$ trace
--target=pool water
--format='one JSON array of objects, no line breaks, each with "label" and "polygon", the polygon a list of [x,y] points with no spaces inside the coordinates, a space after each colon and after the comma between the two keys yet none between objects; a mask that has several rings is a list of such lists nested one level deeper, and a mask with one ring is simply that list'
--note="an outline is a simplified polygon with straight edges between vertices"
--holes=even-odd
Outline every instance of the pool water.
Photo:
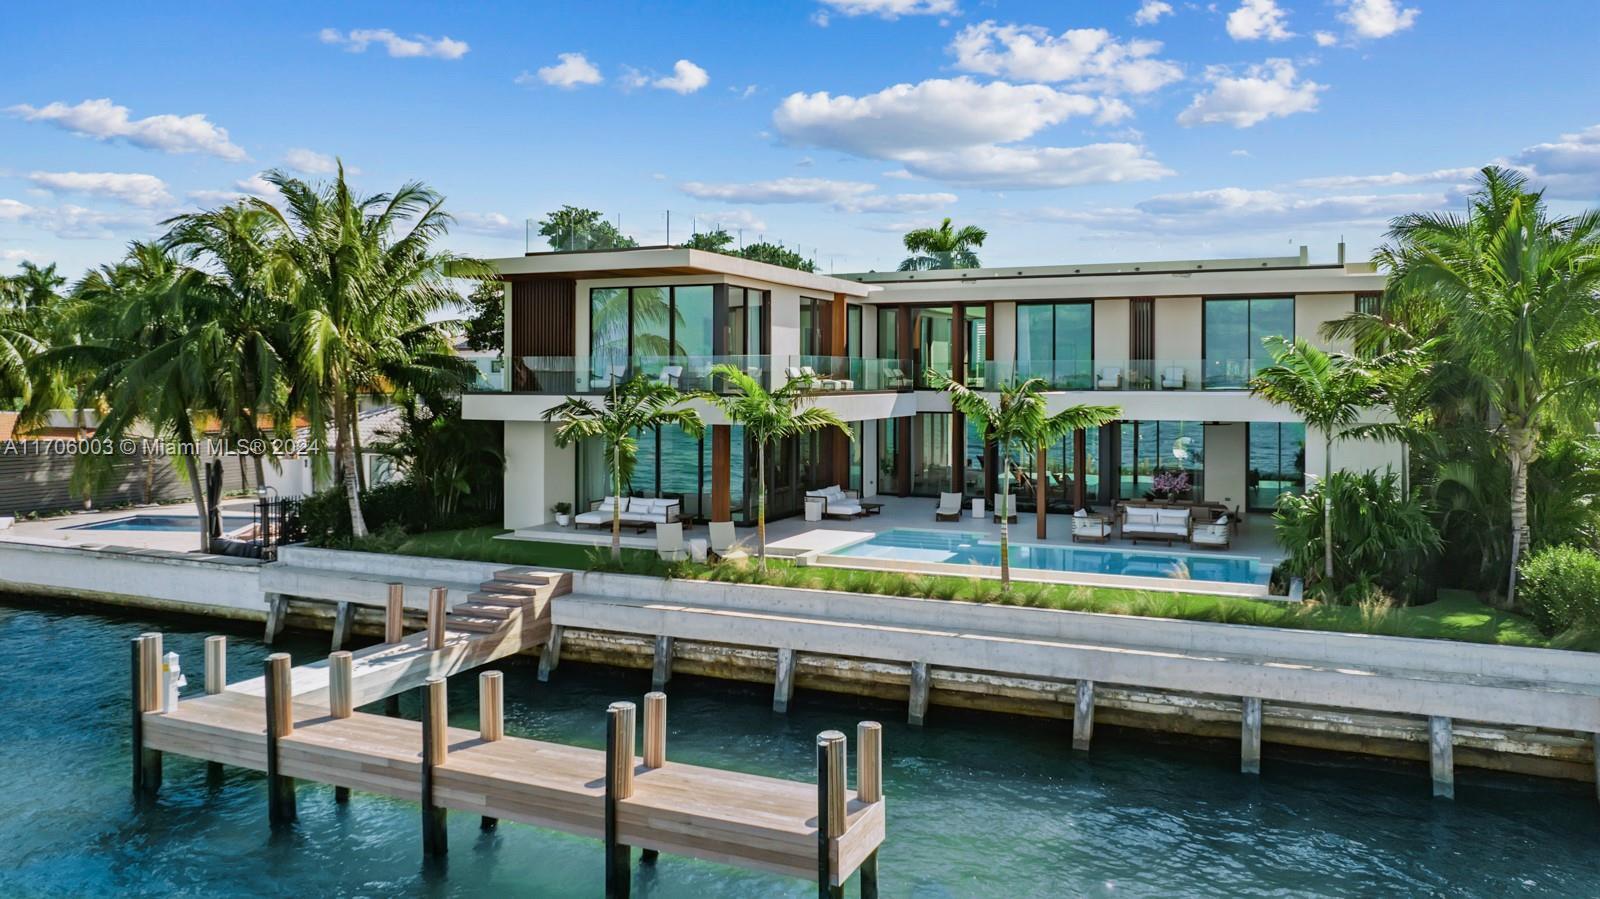
[{"label": "pool water", "polygon": [[[184,532],[198,530],[198,515],[188,515],[136,514],[128,517],[88,524],[74,526],[68,529],[78,530]],[[251,516],[222,515],[222,525],[224,532],[251,525],[254,520]]]},{"label": "pool water", "polygon": [[[1101,725],[1090,753],[1071,751],[1071,722],[933,709],[924,728],[906,726],[904,704],[798,690],[787,716],[770,712],[771,687],[677,676],[669,686],[668,759],[806,781],[814,778],[814,734],[869,718],[884,722],[888,839],[881,851],[880,882],[885,897],[1412,897],[1595,896],[1600,878],[1600,819],[1592,786],[1460,769],[1455,801],[1431,800],[1426,762],[1404,763],[1303,752],[1268,744],[1260,777],[1240,775],[1236,742],[1166,739]],[[199,690],[203,637],[228,632],[231,678],[257,676],[266,653],[257,626],[39,610],[0,602],[0,645],[7,646],[8,676],[0,697],[0,789],[0,896],[591,897],[602,893],[601,842],[511,823],[481,835],[476,817],[451,813],[447,868],[440,874],[423,865],[417,805],[356,792],[348,806],[335,805],[332,788],[301,783],[296,826],[276,837],[267,828],[264,776],[230,767],[221,783],[208,786],[203,763],[168,754],[159,798],[141,811],[129,799],[128,639],[144,630],[164,630],[166,647],[181,654],[192,692]],[[604,741],[604,708],[612,700],[641,698],[650,673],[565,663],[543,685],[523,660],[504,660],[506,732],[599,749]],[[807,882],[663,854],[655,868],[636,868],[635,895],[652,899],[815,896]],[[450,689],[451,724],[476,728],[476,679],[454,677]],[[291,633],[276,646],[302,664],[327,655],[327,635]],[[415,719],[419,704],[408,694],[401,713]]]},{"label": "pool water", "polygon": [[[1095,546],[1010,543],[1010,564],[1016,568],[1153,578],[1167,578],[1245,584],[1266,584],[1271,569],[1254,557],[1157,551]],[[830,553],[835,556],[997,567],[999,563],[999,541],[983,534],[896,528]]]}]

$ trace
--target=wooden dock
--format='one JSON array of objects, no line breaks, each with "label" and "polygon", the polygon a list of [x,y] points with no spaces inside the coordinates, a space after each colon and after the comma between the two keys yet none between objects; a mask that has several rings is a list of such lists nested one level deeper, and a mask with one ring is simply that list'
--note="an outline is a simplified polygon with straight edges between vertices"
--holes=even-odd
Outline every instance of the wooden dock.
[{"label": "wooden dock", "polygon": [[[642,759],[637,750],[633,703],[614,703],[608,710],[608,744],[604,752],[504,735],[500,672],[480,674],[479,731],[447,727],[446,677],[466,667],[517,650],[549,630],[548,602],[507,618],[500,629],[447,632],[442,599],[431,607],[428,634],[386,645],[369,650],[367,675],[359,676],[351,652],[336,652],[314,672],[291,668],[287,654],[269,656],[262,678],[227,685],[225,639],[209,637],[206,647],[206,693],[172,703],[164,694],[160,634],[145,634],[133,640],[133,778],[136,792],[147,795],[159,788],[163,752],[267,773],[269,818],[276,826],[294,821],[296,779],[332,785],[342,803],[353,789],[420,803],[426,856],[437,857],[448,851],[444,816],[451,810],[479,816],[487,828],[501,821],[519,822],[604,840],[606,896],[628,896],[633,846],[647,863],[663,852],[813,880],[824,897],[842,896],[844,882],[858,873],[863,897],[877,895],[877,853],[885,835],[880,726],[870,721],[858,726],[857,791],[849,791],[844,734],[826,730],[817,740],[818,781],[804,783],[669,762],[667,755],[666,695],[654,692],[645,697]],[[423,697],[422,722],[357,712],[354,707],[420,683]]]}]

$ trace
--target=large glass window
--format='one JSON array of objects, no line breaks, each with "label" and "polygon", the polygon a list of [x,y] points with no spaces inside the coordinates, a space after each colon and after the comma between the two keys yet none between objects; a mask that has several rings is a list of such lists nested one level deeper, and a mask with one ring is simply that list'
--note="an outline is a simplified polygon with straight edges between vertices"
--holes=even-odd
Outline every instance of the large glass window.
[{"label": "large glass window", "polygon": [[898,434],[897,419],[882,419],[877,422],[877,449],[878,491],[887,494],[897,494],[899,490],[899,474],[901,462],[898,443]]},{"label": "large glass window", "polygon": [[913,336],[916,343],[917,386],[927,387],[925,375],[928,370],[938,371],[948,377],[953,377],[952,333],[953,311],[951,307],[924,307],[916,310],[916,325]]},{"label": "large glass window", "polygon": [[632,288],[632,354],[636,357],[661,357],[674,355],[671,337],[674,318],[669,288],[661,287]]},{"label": "large glass window", "polygon": [[1204,450],[1204,427],[1202,422],[1170,421],[1125,421],[1120,424],[1121,463],[1119,467],[1119,497],[1126,499],[1165,499],[1192,500],[1203,496]]},{"label": "large glass window", "polygon": [[878,308],[877,313],[878,318],[877,337],[877,357],[888,359],[895,359],[900,358],[898,343],[898,318],[899,310],[895,308]]},{"label": "large glass window", "polygon": [[979,387],[985,386],[984,379],[987,367],[989,337],[986,307],[981,305],[966,305],[963,311],[964,345],[966,376],[966,383]]},{"label": "large glass window", "polygon": [[606,382],[615,370],[619,374],[626,365],[629,352],[629,291],[625,288],[598,288],[591,291],[590,316],[591,377]]},{"label": "large glass window", "polygon": [[952,415],[948,413],[918,413],[912,421],[911,485],[912,495],[933,496],[952,490],[952,475],[950,465],[952,454]]},{"label": "large glass window", "polygon": [[1294,300],[1290,298],[1206,299],[1204,306],[1203,340],[1205,360],[1204,386],[1208,388],[1243,389],[1257,370],[1271,363],[1262,342],[1271,337],[1293,338],[1294,333]]},{"label": "large glass window", "polygon": [[1093,305],[1090,301],[1089,302],[1021,304],[1017,306],[1017,375],[1019,379],[1041,377],[1054,389],[1090,389],[1092,385],[1093,353]]},{"label": "large glass window", "polygon": [[986,465],[987,454],[978,423],[974,419],[965,418],[965,432],[963,442],[963,492],[966,497],[980,497],[992,502],[992,497],[986,497],[987,472]]},{"label": "large glass window", "polygon": [[1305,488],[1305,424],[1299,423],[1250,422],[1248,426],[1248,451],[1246,491],[1247,509],[1265,512],[1274,509],[1280,495],[1302,493]]},{"label": "large glass window", "polygon": [[708,357],[714,354],[714,328],[713,324],[714,288],[708,285],[674,288],[672,299],[674,310],[674,331],[672,340],[673,356]]},{"label": "large glass window", "polygon": [[846,332],[846,355],[855,358],[860,358],[862,354],[862,318],[863,312],[860,305],[847,305]]},{"label": "large glass window", "polygon": [[820,355],[825,342],[823,335],[829,324],[831,301],[816,298],[800,297],[800,350],[802,355]]}]

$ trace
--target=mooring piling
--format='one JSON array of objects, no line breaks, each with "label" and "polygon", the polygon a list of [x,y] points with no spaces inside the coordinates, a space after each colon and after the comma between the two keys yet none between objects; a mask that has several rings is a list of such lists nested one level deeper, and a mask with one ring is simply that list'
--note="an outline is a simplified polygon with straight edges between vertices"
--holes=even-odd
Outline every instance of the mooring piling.
[{"label": "mooring piling", "polygon": [[424,855],[437,860],[448,853],[446,809],[434,803],[434,769],[446,761],[448,746],[447,682],[444,677],[429,677],[422,689],[422,751],[420,797]]},{"label": "mooring piling", "polygon": [[[503,677],[500,671],[484,671],[479,674],[479,724],[480,739],[486,742],[494,742],[503,739],[504,734],[503,717]],[[498,825],[498,818],[490,816],[480,816],[480,830],[487,831],[496,829]]]},{"label": "mooring piling", "polygon": [[787,648],[779,648],[777,652],[773,702],[773,710],[779,714],[787,713],[789,703],[793,697],[795,665],[795,650]]},{"label": "mooring piling", "polygon": [[1262,717],[1262,700],[1258,697],[1243,697],[1241,701],[1241,754],[1240,769],[1242,773],[1253,774],[1260,774]]},{"label": "mooring piling", "polygon": [[296,820],[294,780],[281,774],[280,741],[292,734],[294,728],[292,707],[291,658],[288,653],[273,653],[265,659],[266,756],[269,822],[274,827],[280,827]]},{"label": "mooring piling", "polygon": [[1450,799],[1454,797],[1453,746],[1453,732],[1452,721],[1449,717],[1431,716],[1429,720],[1429,734],[1430,768],[1433,797]]},{"label": "mooring piling", "polygon": [[[882,762],[882,727],[880,723],[871,721],[862,721],[857,726],[857,797],[863,803],[875,803],[883,799]],[[865,857],[859,868],[861,899],[876,899],[878,894],[877,873],[878,852],[875,848]]]},{"label": "mooring piling", "polygon": [[163,639],[161,633],[147,632],[131,640],[132,786],[137,795],[151,796],[158,792],[162,782],[162,755],[160,751],[147,748],[144,733],[144,713],[159,710],[161,701],[160,692],[160,663]]},{"label": "mooring piling", "polygon": [[632,796],[635,736],[635,705],[630,702],[614,702],[607,709],[606,769],[604,807],[605,891],[607,899],[627,899],[631,890],[631,847],[620,842],[617,815],[617,803]]},{"label": "mooring piling", "polygon": [[818,891],[820,899],[843,899],[843,883],[834,883],[833,867],[834,841],[844,830],[846,812],[845,797],[845,780],[846,736],[836,729],[818,733],[816,744],[817,750],[818,790],[817,805],[818,819],[817,837]]},{"label": "mooring piling", "polygon": [[444,646],[445,623],[447,612],[447,600],[448,590],[444,587],[432,587],[429,592],[427,615],[427,650],[440,650]]},{"label": "mooring piling", "polygon": [[1095,684],[1092,680],[1080,678],[1076,683],[1073,725],[1072,748],[1078,751],[1088,751],[1091,746],[1093,733],[1095,698]]},{"label": "mooring piling", "polygon": [[[340,650],[331,653],[328,660],[329,670],[329,694],[330,715],[334,718],[349,718],[354,712],[352,672],[352,654],[348,651]],[[343,804],[348,802],[350,794],[349,787],[335,785],[335,803]]]}]

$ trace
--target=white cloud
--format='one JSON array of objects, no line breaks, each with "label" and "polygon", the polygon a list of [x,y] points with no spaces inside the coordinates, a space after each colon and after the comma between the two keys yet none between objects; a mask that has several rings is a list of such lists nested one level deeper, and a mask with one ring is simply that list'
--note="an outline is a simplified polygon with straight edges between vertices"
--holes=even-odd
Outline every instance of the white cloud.
[{"label": "white cloud", "polygon": [[10,264],[15,264],[24,261],[38,261],[41,257],[37,254],[29,250],[18,248],[9,248],[5,249],[0,249],[0,262],[4,262]]},{"label": "white cloud", "polygon": [[998,25],[991,20],[968,26],[956,35],[948,49],[956,58],[957,69],[1033,82],[1074,82],[1090,89],[1114,92],[1148,93],[1182,78],[1181,67],[1153,56],[1163,48],[1159,41],[1143,40],[1119,41],[1106,30],[1094,28],[1071,29],[1054,36],[1044,27],[1029,25]]},{"label": "white cloud", "polygon": [[1435,183],[1456,184],[1470,181],[1479,170],[1471,167],[1441,169],[1418,173],[1393,172],[1385,174],[1350,176],[1334,176],[1300,179],[1294,183],[1300,187],[1340,189],[1358,187],[1373,187],[1404,186]]},{"label": "white cloud", "polygon": [[1133,23],[1142,26],[1154,24],[1159,21],[1162,17],[1173,13],[1173,7],[1168,3],[1161,0],[1145,0],[1133,16]]},{"label": "white cloud", "polygon": [[[284,164],[289,168],[304,174],[315,175],[333,174],[337,172],[339,161],[336,157],[303,148],[291,148],[284,155]],[[347,175],[360,175],[360,169],[346,164],[344,168]]]},{"label": "white cloud", "polygon": [[1204,75],[1211,88],[1196,95],[1191,104],[1176,118],[1181,125],[1227,124],[1237,128],[1249,127],[1270,118],[1311,111],[1317,107],[1317,95],[1325,86],[1308,80],[1296,81],[1296,70],[1288,59],[1269,59],[1263,64],[1249,66],[1244,75],[1235,77],[1227,66],[1209,66]]},{"label": "white cloud", "polygon": [[252,197],[266,200],[277,204],[282,198],[281,193],[259,173],[249,177],[235,181],[232,190],[202,189],[189,191],[186,197],[204,205],[230,204]]},{"label": "white cloud", "polygon": [[1250,158],[1252,155],[1247,149],[1235,149],[1230,151],[1231,156],[1246,158]]},{"label": "white cloud", "polygon": [[372,44],[380,44],[386,49],[388,56],[396,58],[434,58],[448,60],[460,59],[471,49],[467,43],[444,36],[436,38],[420,34],[407,38],[398,35],[390,29],[354,29],[345,34],[334,28],[325,28],[318,34],[323,43],[343,46],[351,53],[362,53]]},{"label": "white cloud", "polygon": [[453,217],[459,230],[483,235],[507,237],[522,236],[525,224],[498,212],[483,213],[469,212],[455,212]]},{"label": "white cloud", "polygon": [[1004,82],[980,84],[965,76],[954,79],[931,79],[915,84],[898,84],[863,97],[797,92],[784,99],[774,113],[774,123],[781,135],[792,143],[827,147],[869,157],[896,158],[904,152],[938,150],[1020,140],[1071,117],[1093,115],[1103,107],[1097,99],[1081,94],[1064,92],[1041,84],[1015,85]]},{"label": "white cloud", "polygon": [[227,131],[211,122],[202,114],[184,115],[163,114],[132,120],[128,107],[117,105],[107,98],[86,100],[71,107],[58,101],[39,108],[26,104],[12,106],[7,111],[28,121],[48,122],[72,133],[101,140],[120,139],[137,146],[176,154],[203,153],[231,161],[246,159],[246,151],[231,142]]},{"label": "white cloud", "polygon": [[1527,174],[1536,186],[1542,186],[1551,198],[1583,201],[1592,205],[1596,196],[1600,194],[1600,125],[1593,125],[1579,132],[1561,135],[1556,141],[1534,144],[1513,155],[1507,162]]},{"label": "white cloud", "polygon": [[1159,179],[1175,173],[1149,156],[1144,147],[1126,143],[1102,143],[1076,147],[976,146],[947,152],[910,154],[901,158],[908,170],[919,176],[954,184],[995,189],[1047,189],[1099,183],[1117,183]]},{"label": "white cloud", "polygon": [[875,194],[848,200],[835,204],[837,209],[844,212],[868,212],[906,214],[930,212],[943,209],[958,201],[957,195],[945,192],[883,195]]},{"label": "white cloud", "polygon": [[1403,7],[1395,0],[1349,0],[1346,9],[1339,14],[1339,19],[1349,25],[1355,36],[1370,39],[1384,38],[1412,27],[1420,13],[1420,9]]},{"label": "white cloud", "polygon": [[136,173],[86,172],[55,172],[33,171],[28,177],[33,184],[54,193],[72,193],[111,198],[131,205],[149,208],[171,202],[172,198],[164,181],[153,175]]},{"label": "white cloud", "polygon": [[1313,36],[1316,44],[1320,47],[1331,47],[1338,43],[1338,36],[1328,31],[1316,31]]},{"label": "white cloud", "polygon": [[827,9],[817,11],[821,18],[820,25],[826,25],[829,11],[849,17],[868,15],[890,20],[903,16],[924,15],[946,15],[959,13],[955,0],[820,0]]},{"label": "white cloud", "polygon": [[15,200],[0,198],[0,222],[12,222],[49,232],[66,239],[110,239],[127,236],[126,232],[131,229],[147,230],[155,224],[154,219],[147,213],[125,212],[121,213],[93,210],[70,204],[51,208],[34,206]]},{"label": "white cloud", "polygon": [[513,81],[520,85],[530,85],[537,81],[564,89],[573,89],[579,86],[600,84],[604,80],[598,68],[580,52],[558,53],[558,63],[538,68],[536,77],[524,71]]},{"label": "white cloud", "polygon": [[682,183],[679,188],[685,193],[698,199],[712,199],[735,203],[758,204],[789,203],[835,203],[872,192],[877,188],[870,183],[816,178],[797,178],[788,177],[763,181],[736,183],[712,183],[693,181]]},{"label": "white cloud", "polygon": [[1226,22],[1227,33],[1236,40],[1253,40],[1264,39],[1272,41],[1284,40],[1293,36],[1286,26],[1287,14],[1275,4],[1275,0],[1242,0],[1241,6],[1228,15]]},{"label": "white cloud", "polygon": [[1283,233],[1284,229],[1336,225],[1381,225],[1396,216],[1412,212],[1445,208],[1451,200],[1446,194],[1329,195],[1309,196],[1266,190],[1230,187],[1156,196],[1127,207],[1087,209],[1050,207],[1002,211],[1001,218],[1028,222],[1049,221],[1081,225],[1097,233],[1147,237],[1164,234],[1194,235],[1216,233],[1220,228],[1235,233]]},{"label": "white cloud", "polygon": [[707,71],[688,59],[678,59],[674,65],[673,75],[655,78],[651,83],[653,87],[670,90],[683,95],[691,94],[705,87],[710,81]]}]

